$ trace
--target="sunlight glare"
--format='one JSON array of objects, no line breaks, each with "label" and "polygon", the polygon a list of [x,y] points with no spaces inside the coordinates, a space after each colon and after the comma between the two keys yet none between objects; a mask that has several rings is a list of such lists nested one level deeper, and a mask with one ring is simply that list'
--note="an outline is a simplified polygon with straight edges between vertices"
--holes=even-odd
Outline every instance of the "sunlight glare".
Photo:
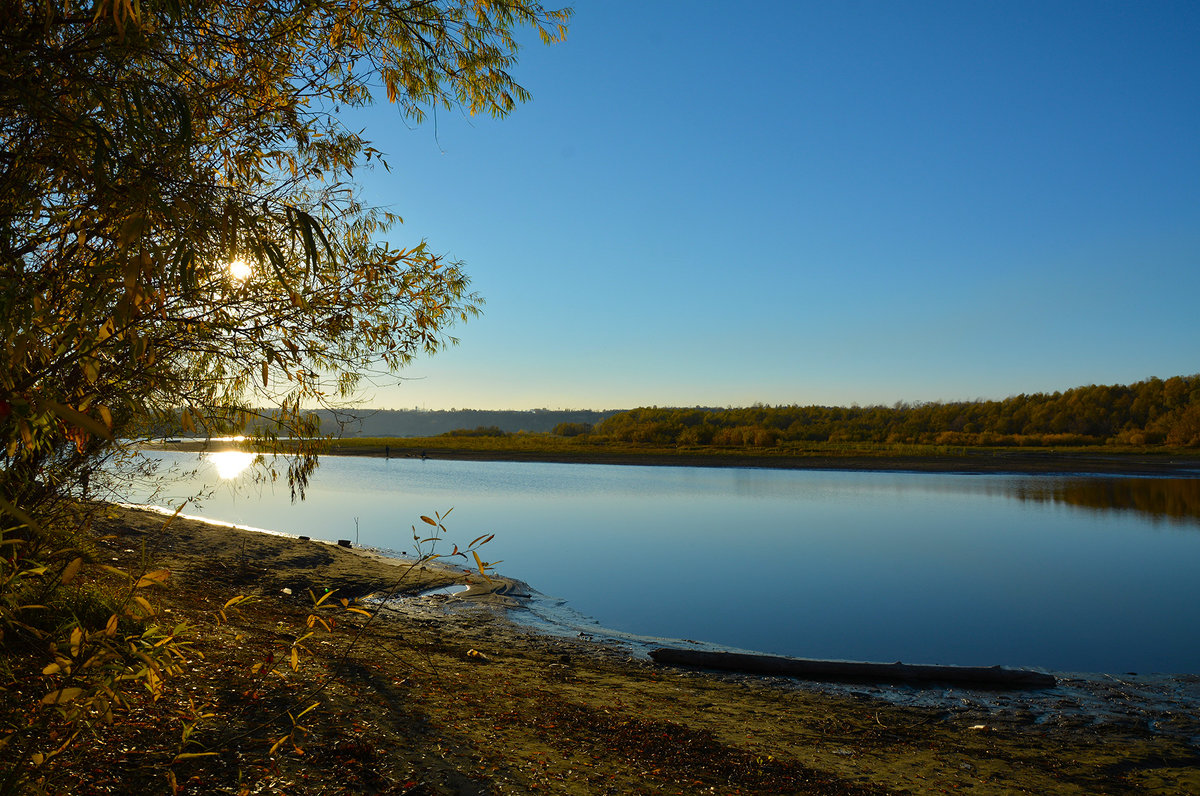
[{"label": "sunlight glare", "polygon": [[207,458],[216,468],[219,477],[224,480],[235,479],[254,462],[257,454],[239,451],[223,451],[208,454]]},{"label": "sunlight glare", "polygon": [[251,265],[242,259],[237,259],[230,262],[228,266],[229,275],[235,280],[239,282],[245,281],[251,274]]}]

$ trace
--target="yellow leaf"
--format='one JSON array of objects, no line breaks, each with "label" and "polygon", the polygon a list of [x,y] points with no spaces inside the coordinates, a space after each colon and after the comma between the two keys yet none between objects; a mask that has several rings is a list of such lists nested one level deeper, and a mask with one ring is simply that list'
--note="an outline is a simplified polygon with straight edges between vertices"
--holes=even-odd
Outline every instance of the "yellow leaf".
[{"label": "yellow leaf", "polygon": [[73,700],[81,696],[84,692],[82,688],[63,688],[65,689],[56,690],[49,693],[42,699],[43,704],[62,704]]},{"label": "yellow leaf", "polygon": [[421,514],[420,519],[427,524],[436,526],[437,522],[429,517]]},{"label": "yellow leaf", "polygon": [[106,624],[105,635],[110,637],[116,634],[118,627],[118,616],[114,614],[109,617],[109,618]]},{"label": "yellow leaf", "polygon": [[216,756],[218,752],[204,752],[202,753],[183,753],[176,756],[172,762],[177,762],[183,760],[212,756]]},{"label": "yellow leaf", "polygon": [[61,669],[60,665],[56,663],[53,663],[48,665],[43,669],[42,674],[45,675],[49,675],[58,673]]},{"label": "yellow leaf", "polygon": [[77,576],[81,569],[83,564],[83,559],[80,557],[75,557],[68,565],[64,571],[60,582],[64,585],[68,584]]},{"label": "yellow leaf", "polygon": [[154,610],[151,604],[144,598],[134,595],[133,600],[149,615],[154,615]]},{"label": "yellow leaf", "polygon": [[471,551],[475,559],[479,573],[486,580],[490,580],[485,571],[488,565],[482,560],[477,552]]},{"label": "yellow leaf", "polygon": [[141,576],[137,582],[134,588],[141,588],[156,585],[161,585],[168,580],[170,573],[166,568],[149,572]]},{"label": "yellow leaf", "polygon": [[83,413],[63,404],[44,399],[41,403],[60,418],[77,427],[85,429],[95,435],[111,441],[113,437],[111,431],[101,423]]}]

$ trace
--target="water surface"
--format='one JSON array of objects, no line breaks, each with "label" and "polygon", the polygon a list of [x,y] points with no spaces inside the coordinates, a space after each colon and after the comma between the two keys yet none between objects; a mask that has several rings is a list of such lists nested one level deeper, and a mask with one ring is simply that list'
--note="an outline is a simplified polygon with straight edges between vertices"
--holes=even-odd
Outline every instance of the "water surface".
[{"label": "water surface", "polygon": [[[228,489],[240,479],[219,481],[213,460],[199,461],[199,478],[224,485],[190,512],[225,521],[400,551],[412,548],[411,528],[420,515],[448,511],[452,541],[462,544],[484,533],[496,533],[483,557],[501,561],[499,572],[523,580],[604,625],[634,634],[702,640],[737,648],[808,657],[973,665],[1033,666],[1062,671],[1200,672],[1200,577],[1200,480],[761,470],[329,457],[323,460],[303,504],[291,504],[287,487]],[[172,503],[197,491],[196,480],[179,481],[159,503]],[[160,454],[165,461],[197,467],[195,454]]]}]

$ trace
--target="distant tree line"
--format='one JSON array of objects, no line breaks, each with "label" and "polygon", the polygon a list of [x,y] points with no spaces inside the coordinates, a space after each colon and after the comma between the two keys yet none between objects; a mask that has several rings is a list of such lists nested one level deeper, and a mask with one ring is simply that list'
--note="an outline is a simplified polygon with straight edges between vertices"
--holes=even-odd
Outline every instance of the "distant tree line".
[{"label": "distant tree line", "polygon": [[1131,385],[1087,386],[1054,393],[1023,394],[997,401],[906,404],[901,402],[889,407],[756,406],[747,408],[642,408],[617,413],[598,423],[590,436],[614,441],[660,445],[769,447],[785,443],[822,442],[993,446],[1142,445],[1200,446],[1200,375],[1165,379],[1154,378]]},{"label": "distant tree line", "polygon": [[441,434],[440,436],[465,437],[501,437],[508,436],[508,433],[498,427],[494,426],[480,426],[473,429],[455,429]]}]

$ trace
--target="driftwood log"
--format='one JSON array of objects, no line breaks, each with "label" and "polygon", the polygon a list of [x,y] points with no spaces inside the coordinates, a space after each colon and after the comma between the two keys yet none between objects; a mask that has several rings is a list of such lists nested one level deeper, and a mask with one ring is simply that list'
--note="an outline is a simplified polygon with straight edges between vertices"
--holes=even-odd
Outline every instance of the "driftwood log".
[{"label": "driftwood log", "polygon": [[675,648],[658,648],[649,654],[656,663],[689,667],[722,670],[756,674],[786,676],[816,681],[872,683],[895,682],[918,685],[953,684],[982,688],[1027,689],[1050,688],[1057,684],[1053,675],[1035,671],[995,667],[977,667],[873,663],[803,659],[764,655],[691,650]]}]

